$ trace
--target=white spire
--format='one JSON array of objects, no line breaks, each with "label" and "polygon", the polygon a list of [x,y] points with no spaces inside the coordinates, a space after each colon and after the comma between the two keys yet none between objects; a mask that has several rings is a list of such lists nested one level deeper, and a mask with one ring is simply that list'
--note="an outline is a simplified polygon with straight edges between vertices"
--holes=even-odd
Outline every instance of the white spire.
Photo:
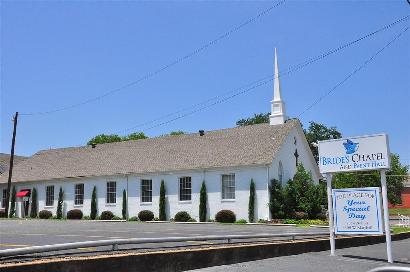
[{"label": "white spire", "polygon": [[271,107],[270,124],[272,125],[283,124],[287,118],[285,108],[285,104],[282,100],[281,97],[281,93],[279,75],[278,62],[277,53],[277,49],[275,48],[274,70],[274,94],[273,99],[271,102]]}]

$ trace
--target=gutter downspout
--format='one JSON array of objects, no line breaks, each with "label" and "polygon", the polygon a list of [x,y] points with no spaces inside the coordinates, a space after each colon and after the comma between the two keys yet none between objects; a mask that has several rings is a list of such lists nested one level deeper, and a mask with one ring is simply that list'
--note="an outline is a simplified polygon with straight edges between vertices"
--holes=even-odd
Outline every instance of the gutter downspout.
[{"label": "gutter downspout", "polygon": [[271,219],[269,203],[270,199],[269,190],[269,166],[271,165],[266,165],[267,183],[267,188],[266,186],[268,199],[267,212],[267,220],[270,221]]}]

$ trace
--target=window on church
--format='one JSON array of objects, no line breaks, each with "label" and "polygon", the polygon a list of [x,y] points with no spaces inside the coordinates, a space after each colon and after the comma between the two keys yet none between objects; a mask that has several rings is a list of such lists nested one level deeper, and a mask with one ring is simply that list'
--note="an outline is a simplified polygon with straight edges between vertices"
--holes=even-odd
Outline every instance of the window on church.
[{"label": "window on church", "polygon": [[84,199],[84,184],[82,183],[80,184],[75,184],[75,199],[74,204],[77,205],[83,205]]},{"label": "window on church", "polygon": [[152,180],[143,179],[142,181],[141,179],[141,202],[146,203],[151,203],[152,201]]},{"label": "window on church", "polygon": [[297,149],[296,149],[294,154],[295,158],[296,167],[297,167],[299,163],[298,160],[299,155]]},{"label": "window on church", "polygon": [[110,181],[108,182],[107,182],[106,199],[106,203],[109,204],[115,204],[116,202],[116,182],[114,181]]},{"label": "window on church", "polygon": [[179,182],[179,201],[189,201],[191,200],[192,188],[191,177],[180,177]]},{"label": "window on church", "polygon": [[280,184],[282,185],[283,183],[282,184],[283,180],[283,166],[281,161],[279,161],[278,174],[278,179]]},{"label": "window on church", "polygon": [[54,186],[46,186],[46,206],[53,206],[54,202]]},{"label": "window on church", "polygon": [[235,199],[235,174],[225,174],[223,175],[222,176],[222,199]]},{"label": "window on church", "polygon": [[7,189],[3,189],[2,196],[2,207],[5,208],[6,206],[7,193]]}]

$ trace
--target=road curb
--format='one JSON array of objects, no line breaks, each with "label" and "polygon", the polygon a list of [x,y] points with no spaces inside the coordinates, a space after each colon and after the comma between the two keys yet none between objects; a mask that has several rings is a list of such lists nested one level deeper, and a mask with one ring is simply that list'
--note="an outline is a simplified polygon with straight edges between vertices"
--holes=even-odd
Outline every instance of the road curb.
[{"label": "road curb", "polygon": [[[323,239],[312,239],[297,241],[291,241],[273,242],[239,245],[228,245],[221,247],[198,248],[192,249],[162,251],[142,253],[121,253],[114,255],[79,257],[67,259],[48,259],[24,263],[6,264],[0,265],[2,272],[18,272],[22,271],[41,272],[57,271],[64,272],[97,271],[111,272],[118,271],[181,271],[242,262],[264,259],[268,258],[329,250],[329,239],[321,238]],[[385,242],[385,237],[382,235],[368,236],[340,237],[336,239],[336,249],[375,244]],[[410,232],[392,235],[392,241],[410,238]]]}]

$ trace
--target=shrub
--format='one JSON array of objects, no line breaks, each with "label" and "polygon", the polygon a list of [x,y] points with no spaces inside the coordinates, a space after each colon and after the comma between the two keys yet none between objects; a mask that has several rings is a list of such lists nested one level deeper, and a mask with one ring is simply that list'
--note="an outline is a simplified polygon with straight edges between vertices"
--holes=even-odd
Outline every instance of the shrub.
[{"label": "shrub", "polygon": [[308,217],[308,213],[302,211],[298,211],[294,213],[294,218],[297,219],[308,219],[309,215]]},{"label": "shrub", "polygon": [[215,219],[217,222],[224,223],[234,223],[236,220],[236,216],[234,212],[230,210],[221,210],[215,215]]},{"label": "shrub", "polygon": [[272,218],[276,219],[280,219],[284,218],[284,193],[281,185],[279,181],[275,179],[272,179],[269,186],[269,208]]},{"label": "shrub", "polygon": [[32,200],[30,213],[30,217],[32,218],[36,218],[37,216],[37,192],[36,188],[33,188],[32,193]]},{"label": "shrub", "polygon": [[203,181],[200,191],[200,197],[199,214],[199,218],[201,222],[205,222],[206,221],[207,213],[207,191],[205,183],[205,181]]},{"label": "shrub", "polygon": [[111,219],[114,220],[121,220],[124,219],[118,216],[115,216]]},{"label": "shrub", "polygon": [[139,221],[138,217],[136,216],[132,216],[134,217],[131,217],[127,220],[130,221]]},{"label": "shrub", "polygon": [[56,213],[58,219],[62,219],[63,217],[63,210],[62,212],[63,207],[63,203],[64,193],[62,189],[62,187],[60,187],[58,199],[57,211],[57,215]]},{"label": "shrub", "polygon": [[0,210],[0,218],[5,218],[6,216],[5,210]]},{"label": "shrub", "polygon": [[153,221],[160,221],[158,217],[154,217]]},{"label": "shrub", "polygon": [[159,220],[162,221],[166,221],[166,206],[165,197],[166,191],[164,181],[165,180],[161,180],[160,191],[159,208]]},{"label": "shrub", "polygon": [[191,218],[187,221],[190,222],[197,222],[197,220],[193,218]]},{"label": "shrub", "polygon": [[188,214],[189,213],[185,211],[182,211],[178,212],[175,216],[175,218],[174,218],[176,222],[188,222],[191,218],[192,217]]},{"label": "shrub", "polygon": [[152,211],[148,210],[143,210],[138,213],[138,217],[140,220],[141,221],[152,221],[154,219],[154,215]]},{"label": "shrub", "polygon": [[90,216],[83,216],[83,218],[81,219],[86,220],[90,220],[91,219]]},{"label": "shrub", "polygon": [[67,219],[76,219],[78,220],[83,218],[83,212],[81,210],[77,209],[72,209],[74,210],[69,210],[67,213]]},{"label": "shrub", "polygon": [[96,218],[97,216],[97,201],[96,190],[96,186],[94,186],[92,194],[91,205],[91,211],[90,218],[94,220],[98,218]]},{"label": "shrub", "polygon": [[9,196],[10,202],[9,217],[11,218],[15,216],[16,210],[16,190],[15,186],[13,186],[11,195]]},{"label": "shrub", "polygon": [[264,219],[260,219],[259,218],[258,223],[266,223],[264,224],[268,223],[268,221]]},{"label": "shrub", "polygon": [[240,219],[236,221],[235,224],[246,224],[247,223],[246,219]]},{"label": "shrub", "polygon": [[127,198],[126,191],[124,188],[123,192],[122,207],[122,219],[126,219],[127,217]]},{"label": "shrub", "polygon": [[255,200],[255,184],[253,180],[254,179],[251,179],[250,186],[250,191],[248,207],[248,218],[249,222],[254,222],[254,216],[255,212],[254,208]]},{"label": "shrub", "polygon": [[39,218],[42,219],[48,219],[52,217],[52,212],[47,210],[43,210],[39,212]]},{"label": "shrub", "polygon": [[114,214],[110,211],[103,211],[100,216],[100,220],[112,220],[114,218]]}]

